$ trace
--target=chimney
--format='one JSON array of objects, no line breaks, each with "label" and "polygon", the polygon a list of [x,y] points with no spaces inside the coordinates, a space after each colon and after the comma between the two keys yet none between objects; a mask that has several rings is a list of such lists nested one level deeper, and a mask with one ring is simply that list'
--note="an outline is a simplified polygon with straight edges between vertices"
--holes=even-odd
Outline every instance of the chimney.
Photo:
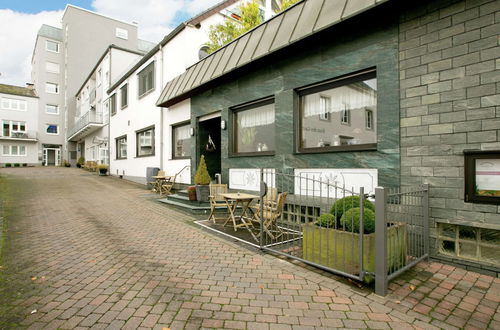
[{"label": "chimney", "polygon": [[34,84],[32,83],[26,83],[26,88],[30,89],[31,90],[35,89],[34,88]]}]

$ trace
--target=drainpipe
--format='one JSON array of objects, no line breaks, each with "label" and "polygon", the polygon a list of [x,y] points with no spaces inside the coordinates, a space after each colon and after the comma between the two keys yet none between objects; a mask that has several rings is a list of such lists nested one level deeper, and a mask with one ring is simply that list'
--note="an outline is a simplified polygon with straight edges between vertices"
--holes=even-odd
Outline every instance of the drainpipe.
[{"label": "drainpipe", "polygon": [[[160,109],[160,169],[164,170],[163,169],[163,165],[164,145],[164,138],[163,115],[164,109],[162,106]],[[160,88],[160,92],[163,88],[163,71],[164,73],[163,66],[163,49],[160,41],[159,47],[160,59]]]}]

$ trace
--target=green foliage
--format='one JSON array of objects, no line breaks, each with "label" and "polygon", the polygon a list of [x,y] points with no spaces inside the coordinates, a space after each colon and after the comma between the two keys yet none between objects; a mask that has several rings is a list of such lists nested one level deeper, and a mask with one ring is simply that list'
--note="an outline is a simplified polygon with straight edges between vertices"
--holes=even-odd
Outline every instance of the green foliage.
[{"label": "green foliage", "polygon": [[20,164],[18,163],[14,163],[14,167],[20,167]]},{"label": "green foliage", "polygon": [[81,157],[79,158],[77,163],[81,165],[83,165],[85,162],[85,158],[83,157]]},{"label": "green foliage", "polygon": [[7,163],[6,162],[5,167],[10,167],[13,165],[11,163]]},{"label": "green foliage", "polygon": [[108,169],[108,165],[106,164],[101,164],[97,165],[97,168],[100,170],[106,170]]},{"label": "green foliage", "polygon": [[[346,211],[341,218],[340,221],[342,227],[340,228],[345,228],[346,231],[360,233],[360,207],[355,207],[357,208],[352,208]],[[370,208],[364,208],[364,233],[367,234],[375,232],[375,214]]]},{"label": "green foliage", "polygon": [[336,220],[334,216],[332,214],[328,213],[327,213],[319,216],[316,221],[316,224],[321,227],[334,228],[335,228],[335,224]]},{"label": "green foliage", "polygon": [[[348,211],[349,209],[359,207],[360,205],[360,196],[349,196],[340,199],[335,202],[331,208],[330,213],[337,216],[337,220],[341,218],[344,212]],[[375,211],[375,207],[373,203],[366,199],[365,198],[364,205],[365,209],[369,209],[374,212]]]},{"label": "green foliage", "polygon": [[194,178],[194,183],[197,185],[207,185],[211,182],[211,178],[208,172],[205,160],[204,155],[202,155]]},{"label": "green foliage", "polygon": [[229,19],[225,19],[224,23],[210,26],[209,35],[209,41],[207,44],[208,48],[208,52],[211,53],[222,47],[239,36],[240,35],[238,27],[235,22],[234,22]]},{"label": "green foliage", "polygon": [[299,1],[300,0],[282,0],[281,3],[280,7],[280,11],[284,11],[286,9],[290,7]]}]

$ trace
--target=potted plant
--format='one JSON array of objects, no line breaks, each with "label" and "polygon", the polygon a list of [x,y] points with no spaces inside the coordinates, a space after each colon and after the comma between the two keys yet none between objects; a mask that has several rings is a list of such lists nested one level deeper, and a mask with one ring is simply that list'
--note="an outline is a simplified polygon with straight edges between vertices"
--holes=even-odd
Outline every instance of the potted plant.
[{"label": "potted plant", "polygon": [[63,160],[62,165],[62,166],[67,167],[71,167],[71,165],[67,160]]},{"label": "potted plant", "polygon": [[85,161],[85,158],[81,156],[81,158],[80,156],[77,162],[77,167],[80,168],[84,165]]},{"label": "potted plant", "polygon": [[210,176],[208,172],[205,160],[204,155],[202,155],[194,178],[194,182],[196,186],[196,194],[198,201],[203,202],[208,202],[210,193],[209,185],[211,181]]},{"label": "potted plant", "polygon": [[108,167],[108,165],[104,164],[101,164],[97,165],[97,168],[99,172],[99,175],[103,176],[107,175]]},{"label": "potted plant", "polygon": [[[323,214],[314,222],[303,226],[303,255],[304,259],[341,271],[352,274],[359,274],[360,270],[359,254],[360,226],[360,201],[358,196],[351,196],[339,200],[332,206],[331,213]],[[393,269],[398,269],[404,266],[406,261],[406,245],[407,229],[405,223],[390,223],[387,233],[388,249],[388,268]],[[363,265],[364,271],[373,273],[375,269],[375,220],[374,205],[366,199],[364,205],[363,238]],[[373,281],[373,276],[369,275],[363,280],[368,283]]]},{"label": "potted plant", "polygon": [[196,191],[196,186],[188,186],[187,190],[188,194],[189,201],[195,201],[197,200]]},{"label": "potted plant", "polygon": [[11,163],[7,163],[6,162],[5,167],[12,167],[12,164]]}]

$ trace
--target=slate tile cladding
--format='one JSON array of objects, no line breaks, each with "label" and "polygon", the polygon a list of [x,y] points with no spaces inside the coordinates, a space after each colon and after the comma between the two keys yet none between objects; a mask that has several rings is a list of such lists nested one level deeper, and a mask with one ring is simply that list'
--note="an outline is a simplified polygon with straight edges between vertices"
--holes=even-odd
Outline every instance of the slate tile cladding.
[{"label": "slate tile cladding", "polygon": [[[453,222],[473,226],[484,226],[500,229],[500,206],[464,203],[464,162],[463,151],[467,149],[500,149],[499,137],[500,121],[500,49],[498,36],[500,29],[500,1],[472,0],[461,1],[439,0],[415,4],[403,12],[400,19],[399,46],[401,137],[401,184],[406,185],[425,183],[431,184],[430,213],[434,239],[438,222]],[[435,240],[431,240],[433,246],[436,254]],[[478,264],[477,268],[488,267]],[[466,262],[472,267],[474,263]]]}]

